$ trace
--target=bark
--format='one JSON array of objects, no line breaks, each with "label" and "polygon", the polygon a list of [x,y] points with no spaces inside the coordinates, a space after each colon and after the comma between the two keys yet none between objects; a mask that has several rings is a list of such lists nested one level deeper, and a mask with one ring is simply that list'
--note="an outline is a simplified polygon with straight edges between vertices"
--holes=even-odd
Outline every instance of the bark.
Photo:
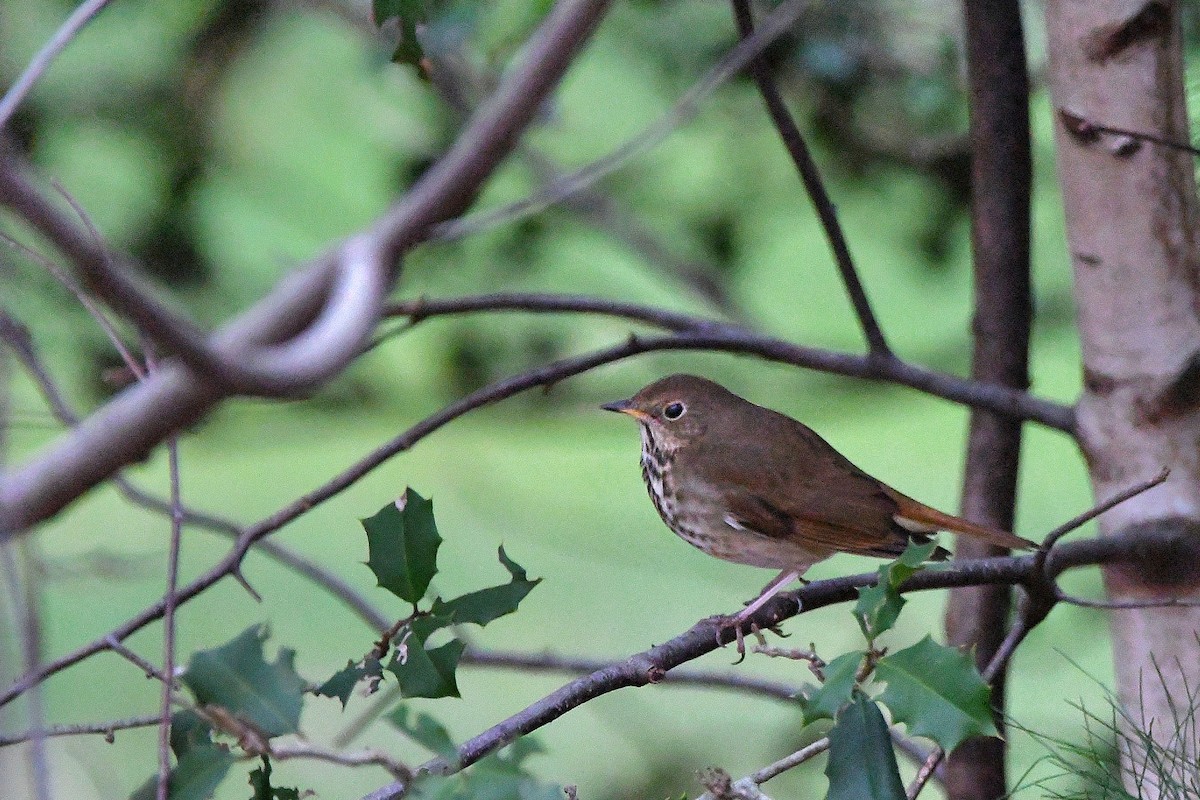
[{"label": "bark", "polygon": [[[1200,536],[1200,327],[1196,197],[1191,156],[1131,137],[1098,132],[1091,125],[1109,125],[1181,142],[1188,141],[1178,3],[1154,1],[1135,4],[1105,0],[1054,0],[1046,6],[1052,99],[1056,115],[1056,139],[1082,345],[1085,389],[1078,408],[1077,431],[1096,497],[1104,497],[1166,466],[1172,470],[1166,483],[1114,509],[1099,521],[1104,535],[1172,534],[1184,537]],[[1110,611],[1118,694],[1129,717],[1196,770],[1196,741],[1168,741],[1176,731],[1171,702],[1187,702],[1187,687],[1200,686],[1200,610],[1191,607]],[[1177,560],[1163,560],[1140,570],[1112,568],[1105,571],[1106,590],[1115,599],[1147,600],[1200,595],[1200,564]],[[1145,798],[1162,796],[1153,777],[1135,778],[1147,758],[1137,747],[1124,747],[1122,755],[1126,783],[1132,794]]]},{"label": "bark", "polygon": [[[1032,314],[1030,296],[1030,199],[1032,170],[1029,138],[1028,83],[1020,8],[1016,0],[999,0],[990,3],[964,2],[970,108],[972,223],[975,284],[974,344],[972,378],[1024,390],[1028,385],[1028,349]],[[1020,420],[978,409],[971,417],[963,495],[963,517],[1009,531],[1013,524],[1021,438]],[[990,662],[1004,637],[1010,609],[1011,588],[997,585],[953,589],[946,618],[947,637],[952,644],[973,646],[980,669]],[[945,783],[948,796],[956,800],[993,800],[1007,795],[1004,740],[977,736],[957,748],[946,763]],[[955,547],[956,558],[980,558],[1006,552],[970,538],[959,536]],[[997,726],[1002,726],[1005,678],[1003,670],[992,684]]]}]

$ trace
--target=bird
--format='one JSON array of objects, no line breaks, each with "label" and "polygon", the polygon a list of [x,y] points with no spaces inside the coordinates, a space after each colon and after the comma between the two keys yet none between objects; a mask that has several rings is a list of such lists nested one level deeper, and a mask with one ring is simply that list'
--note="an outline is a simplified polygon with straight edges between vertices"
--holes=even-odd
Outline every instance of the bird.
[{"label": "bird", "polygon": [[[717,558],[736,563],[781,570],[743,610],[728,620],[738,626],[740,653],[742,624],[774,595],[801,577],[813,564],[839,552],[894,559],[913,541],[927,544],[942,529],[1006,548],[1025,549],[1038,546],[1027,539],[942,512],[902,493],[856,466],[813,430],[793,418],[744,399],[711,380],[689,374],[674,374],[649,384],[628,399],[604,404],[601,408],[631,416],[640,423],[642,475],[655,508],[668,527],[686,542]],[[943,561],[950,553],[939,546],[930,559]]]}]

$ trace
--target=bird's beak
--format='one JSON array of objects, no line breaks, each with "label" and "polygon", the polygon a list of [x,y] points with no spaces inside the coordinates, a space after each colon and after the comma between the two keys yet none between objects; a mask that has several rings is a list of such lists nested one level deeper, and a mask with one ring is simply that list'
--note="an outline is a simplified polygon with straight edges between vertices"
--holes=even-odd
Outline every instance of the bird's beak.
[{"label": "bird's beak", "polygon": [[648,415],[644,412],[636,408],[633,404],[632,399],[626,399],[618,401],[607,403],[601,406],[602,409],[620,413],[627,414],[641,421],[648,419]]}]

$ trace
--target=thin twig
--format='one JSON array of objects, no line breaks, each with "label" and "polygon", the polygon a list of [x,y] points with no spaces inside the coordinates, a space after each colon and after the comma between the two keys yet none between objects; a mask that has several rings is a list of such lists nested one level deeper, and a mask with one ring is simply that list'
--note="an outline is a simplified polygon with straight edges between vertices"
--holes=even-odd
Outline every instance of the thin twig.
[{"label": "thin twig", "polygon": [[151,727],[159,724],[161,717],[156,713],[139,716],[93,723],[85,723],[54,725],[13,734],[0,734],[0,747],[8,746],[32,740],[39,736],[48,737],[100,734],[110,743],[114,740],[113,733],[118,730]]},{"label": "thin twig", "polygon": [[[833,202],[829,195],[817,165],[798,126],[789,111],[771,75],[765,60],[759,55],[752,60],[748,67],[766,106],[768,114],[796,168],[817,213],[870,351],[875,356],[890,356],[891,352],[883,332],[873,311],[853,260]],[[755,32],[749,0],[731,0],[740,39],[745,40]]]},{"label": "thin twig", "polygon": [[4,128],[21,103],[60,52],[72,41],[82,28],[104,8],[111,0],[86,0],[73,11],[55,33],[35,55],[26,68],[0,100],[0,129]]},{"label": "thin twig", "polygon": [[140,668],[148,678],[154,678],[165,683],[164,673],[147,660],[130,649],[114,636],[110,635],[106,640],[106,648],[123,657]]},{"label": "thin twig", "polygon": [[750,775],[731,783],[727,787],[728,791],[717,793],[710,790],[700,795],[696,800],[725,800],[725,798],[754,798],[763,796],[758,790],[759,786],[774,777],[799,765],[828,750],[830,746],[829,737],[823,737]]},{"label": "thin twig", "polygon": [[270,757],[281,761],[295,759],[317,760],[348,767],[369,766],[378,766],[383,768],[399,781],[411,781],[412,771],[409,767],[380,751],[372,749],[353,753],[336,752],[313,744],[298,741],[286,744],[273,744],[270,748]]},{"label": "thin twig", "polygon": [[532,196],[495,209],[445,221],[429,227],[425,241],[448,241],[455,240],[532,215],[595,183],[651,149],[701,111],[703,101],[724,82],[747,66],[750,61],[790,28],[813,0],[787,0],[778,5],[763,21],[758,30],[735,46],[679,99],[671,109],[641,132],[606,155],[541,188]]},{"label": "thin twig", "polygon": [[[19,628],[18,636],[22,668],[27,672],[38,670],[41,658],[41,630],[40,599],[27,549],[23,552],[24,570],[18,563],[17,552],[33,545],[29,542],[22,543],[10,538],[0,539],[0,563],[4,581],[10,592],[13,611]],[[41,687],[36,687],[29,699],[28,721],[33,734],[29,738],[32,744],[28,752],[35,798],[39,800],[50,800],[50,782],[45,740],[45,697]]]},{"label": "thin twig", "polygon": [[[163,618],[164,631],[163,654],[163,673],[167,676],[175,676],[175,624],[176,592],[178,585],[179,561],[183,523],[178,446],[177,437],[172,436],[167,442],[171,512],[171,530]],[[159,767],[157,791],[157,800],[167,800],[171,765],[171,712],[173,696],[173,680],[163,681],[162,690],[158,749]]]}]

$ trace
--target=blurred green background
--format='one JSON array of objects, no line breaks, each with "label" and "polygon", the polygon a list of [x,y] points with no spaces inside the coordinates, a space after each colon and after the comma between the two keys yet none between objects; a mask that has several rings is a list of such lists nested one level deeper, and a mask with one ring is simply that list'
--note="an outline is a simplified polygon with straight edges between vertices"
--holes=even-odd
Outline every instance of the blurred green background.
[{"label": "blurred green background", "polygon": [[[372,220],[450,144],[462,118],[413,67],[389,63],[394,39],[373,30],[363,4],[118,0],[85,30],[43,78],[13,124],[21,147],[84,206],[111,246],[135,255],[164,294],[213,326],[249,305],[295,265]],[[809,423],[865,469],[935,506],[956,508],[967,417],[961,408],[908,390],[814,374],[746,358],[694,353],[648,355],[500,403],[452,424],[276,535],[343,576],[399,617],[406,611],[372,586],[359,522],[409,485],[434,499],[445,543],[437,587],[449,595],[499,581],[498,543],[542,581],[517,613],[477,635],[479,646],[617,659],[678,634],[702,616],[734,610],[769,578],[766,572],[716,561],[676,540],[657,519],[640,483],[636,428],[596,409],[673,370],[697,371]],[[737,77],[708,100],[697,118],[593,188],[608,201],[602,212],[560,206],[459,242],[421,247],[406,262],[397,297],[446,296],[511,289],[584,293],[728,318],[806,345],[858,351],[861,339],[810,205],[749,81]],[[960,27],[956,4],[915,0],[819,7],[767,55],[820,160],[868,291],[893,345],[905,359],[961,375],[969,369],[971,298]],[[429,320],[378,347],[318,395],[299,403],[235,402],[226,405],[182,440],[182,487],[187,504],[248,523],[270,514],[449,401],[492,380],[548,360],[620,341],[637,327],[620,320],[503,314]],[[697,770],[715,764],[740,777],[811,739],[791,704],[718,691],[659,686],[618,692],[588,704],[535,735],[547,751],[531,763],[547,782],[578,785],[581,799],[698,794]],[[494,207],[537,190],[549,164],[570,170],[606,153],[656,120],[734,40],[725,3],[619,2],[517,153],[491,182],[476,208]],[[92,640],[161,596],[169,525],[99,488],[36,534],[47,659]],[[179,612],[180,655],[218,645],[257,620],[271,623],[271,646],[296,647],[300,672],[315,682],[369,649],[373,634],[338,602],[255,553],[244,569],[263,604],[227,580]],[[1103,614],[1061,607],[1017,654],[1010,682],[1011,715],[1024,726],[1071,738],[1083,732],[1073,701],[1097,702],[1101,692],[1070,661],[1105,681],[1111,668]],[[1078,352],[1045,93],[1039,89],[1033,105],[1036,132],[1034,392],[1069,403],[1079,391]],[[113,353],[84,311],[36,265],[7,252],[0,264],[6,308],[28,325],[54,373],[80,408],[94,407],[112,393]],[[549,3],[539,0],[438,4],[425,45],[456,77],[466,104],[482,98]],[[155,733],[151,730],[53,740],[50,752],[58,797],[124,798],[155,769]],[[1032,426],[1026,432],[1017,531],[1034,539],[1090,503],[1084,467],[1067,438]],[[154,712],[159,690],[122,659],[106,653],[49,680],[45,693],[51,722],[85,722]],[[564,677],[463,667],[461,700],[413,701],[464,739],[563,683]],[[1,8],[0,47],[6,86],[71,10],[69,4],[40,0]],[[275,780],[329,797],[355,797],[385,782],[382,771],[293,762],[277,764]],[[56,427],[26,377],[14,374],[10,458],[18,463],[58,436]],[[829,659],[859,639],[845,607],[789,621],[790,645],[814,644]],[[898,648],[941,629],[942,595],[916,596],[887,643]],[[731,652],[716,652],[694,666],[805,683],[804,667],[753,656],[734,670]],[[345,714],[329,699],[309,699],[303,727],[321,742],[369,705],[356,696]],[[190,530],[184,541],[183,579],[197,575],[227,550],[226,539]],[[772,796],[815,796],[824,791],[821,759],[766,785]],[[426,755],[383,724],[358,740],[418,763]],[[875,568],[871,561],[839,556],[809,573],[820,578]],[[1011,774],[1019,777],[1043,751],[1014,732]],[[130,473],[165,493],[165,459],[159,454]],[[1038,8],[1026,15],[1036,85],[1043,69]],[[153,662],[161,658],[160,630],[152,626],[129,643]],[[5,682],[20,671],[10,617],[2,657]],[[0,750],[0,769],[22,781],[21,749]],[[1065,579],[1075,593],[1099,591],[1094,572]],[[241,766],[216,796],[246,797]],[[25,708],[18,702],[0,723],[20,730]],[[5,219],[5,230],[40,248],[39,242]]]}]

